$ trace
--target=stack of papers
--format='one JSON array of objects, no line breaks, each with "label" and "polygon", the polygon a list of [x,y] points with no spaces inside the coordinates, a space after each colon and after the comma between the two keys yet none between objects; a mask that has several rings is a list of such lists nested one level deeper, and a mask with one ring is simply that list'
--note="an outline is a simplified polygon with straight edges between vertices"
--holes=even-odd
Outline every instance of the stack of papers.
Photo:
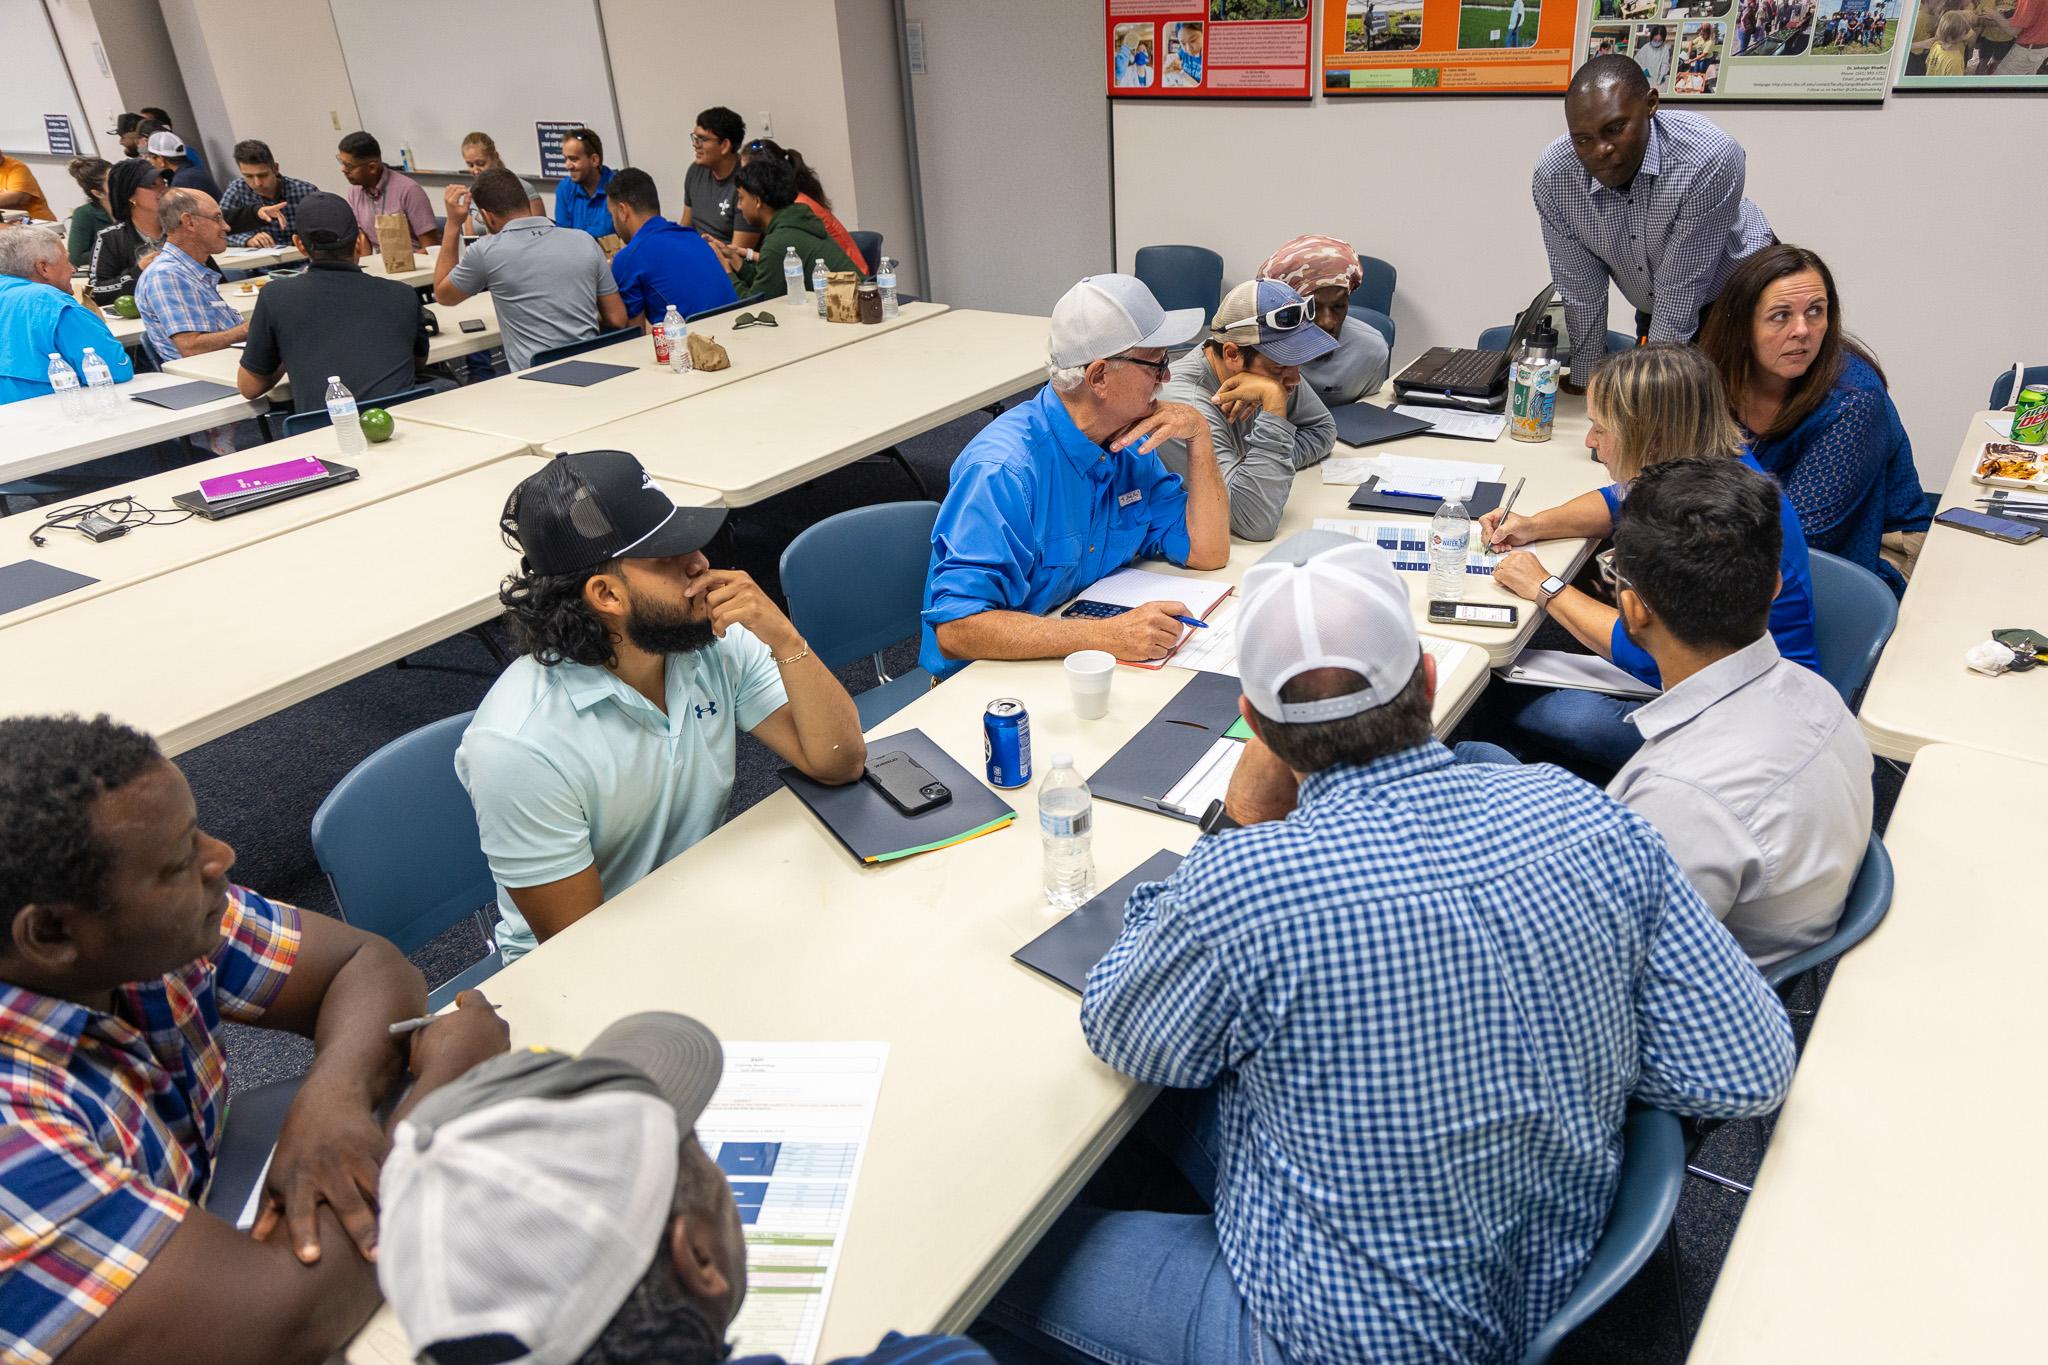
[{"label": "stack of papers", "polygon": [[[1396,571],[1428,573],[1429,569],[1428,546],[1429,524],[1418,521],[1373,521],[1338,518],[1319,518],[1312,523],[1315,529],[1333,531],[1376,543],[1388,555]],[[1479,539],[1475,531],[1468,553],[1467,572],[1472,575],[1489,577],[1502,557],[1479,547]]]},{"label": "stack of papers", "polygon": [[[1209,631],[1197,632],[1198,638],[1183,645],[1171,659],[1172,665],[1196,671],[1240,676],[1235,638],[1235,608],[1233,604],[1212,617]],[[1425,635],[1422,639],[1423,649],[1437,659],[1440,677],[1447,676],[1458,667],[1472,647],[1466,644]],[[1250,737],[1241,720],[1226,733],[1228,738],[1241,739]]]},{"label": "stack of papers", "polygon": [[1513,683],[1598,692],[1622,697],[1647,699],[1660,695],[1659,689],[1649,686],[1605,659],[1596,655],[1547,650],[1525,650],[1514,663],[1496,674],[1503,680]]},{"label": "stack of papers", "polygon": [[1322,466],[1324,484],[1359,485],[1376,476],[1380,479],[1379,493],[1470,500],[1481,481],[1499,481],[1504,473],[1501,465],[1386,455],[1371,457],[1350,457],[1326,460]]},{"label": "stack of papers", "polygon": [[[1489,441],[1498,439],[1506,431],[1507,419],[1505,413],[1467,412],[1454,409],[1408,405],[1397,405],[1392,408],[1394,413],[1431,423],[1431,434],[1462,439]],[[1489,477],[1500,478],[1496,465],[1496,473]]]}]

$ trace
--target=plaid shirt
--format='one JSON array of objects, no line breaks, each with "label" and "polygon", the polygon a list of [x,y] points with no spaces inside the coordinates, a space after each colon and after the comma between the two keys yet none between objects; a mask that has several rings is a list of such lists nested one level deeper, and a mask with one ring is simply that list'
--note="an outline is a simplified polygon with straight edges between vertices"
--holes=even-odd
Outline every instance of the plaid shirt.
[{"label": "plaid shirt", "polygon": [[1764,214],[1744,196],[1746,158],[1742,146],[1706,118],[1682,111],[1660,110],[1652,119],[1643,161],[1628,191],[1604,187],[1580,163],[1568,136],[1555,140],[1538,162],[1531,187],[1552,272],[1572,341],[1571,372],[1581,385],[1604,356],[1610,278],[1636,310],[1651,315],[1650,341],[1688,341],[1695,335],[1701,309],[1715,298],[1738,262],[1775,240]]},{"label": "plaid shirt", "polygon": [[233,887],[219,951],[160,979],[118,990],[112,1014],[0,983],[0,1280],[0,1362],[51,1362],[100,1317],[146,1268],[208,1184],[225,1107],[226,1082],[220,1021],[254,1022],[277,997],[297,957],[301,912]]},{"label": "plaid shirt", "polygon": [[1081,1013],[1085,1035],[1101,1059],[1137,1079],[1171,1087],[1219,1086],[1220,1130],[1216,1216],[1220,1244],[1245,1303],[1292,1360],[1393,1362],[1512,1361],[1570,1293],[1602,1228],[1615,1187],[1625,1106],[1630,1099],[1682,1113],[1734,1116],[1769,1112],[1789,1085],[1794,1049],[1784,1008],[1688,884],[1652,826],[1554,766],[1461,765],[1435,741],[1367,764],[1311,774],[1290,817],[1203,839],[1168,881],[1140,886],[1127,904],[1123,933],[1090,975]]},{"label": "plaid shirt", "polygon": [[280,175],[282,199],[268,200],[259,195],[244,178],[237,178],[226,187],[219,201],[220,212],[232,221],[237,213],[281,203],[284,207],[285,222],[282,228],[267,224],[255,230],[229,233],[229,243],[238,246],[247,245],[250,238],[261,232],[269,232],[279,246],[290,246],[297,207],[304,198],[317,191],[317,186],[307,181]]},{"label": "plaid shirt", "polygon": [[224,277],[209,265],[195,260],[171,242],[165,241],[157,258],[143,271],[133,294],[144,325],[146,341],[159,362],[177,359],[181,355],[171,338],[180,333],[211,333],[231,329],[243,323],[244,317],[224,301],[217,290]]}]

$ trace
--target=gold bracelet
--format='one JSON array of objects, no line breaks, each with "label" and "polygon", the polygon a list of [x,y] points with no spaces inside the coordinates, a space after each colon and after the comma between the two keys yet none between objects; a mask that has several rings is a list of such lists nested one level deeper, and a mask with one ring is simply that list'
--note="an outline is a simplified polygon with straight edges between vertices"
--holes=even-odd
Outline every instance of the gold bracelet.
[{"label": "gold bracelet", "polygon": [[788,658],[775,658],[771,655],[772,661],[780,667],[785,667],[801,661],[810,655],[810,648],[806,640],[801,650]]}]

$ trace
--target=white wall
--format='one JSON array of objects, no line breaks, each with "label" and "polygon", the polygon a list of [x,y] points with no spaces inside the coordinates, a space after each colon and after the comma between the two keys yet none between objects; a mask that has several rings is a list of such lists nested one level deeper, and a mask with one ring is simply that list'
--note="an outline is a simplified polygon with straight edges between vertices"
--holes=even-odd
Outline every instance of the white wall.
[{"label": "white wall", "polygon": [[[1276,246],[1301,231],[1326,231],[1398,266],[1396,363],[1433,344],[1471,345],[1483,328],[1509,321],[1548,274],[1527,182],[1536,157],[1562,129],[1561,98],[1361,97],[1314,104],[1116,103],[1114,123],[1118,249],[1125,269],[1139,246],[1157,242],[1198,242],[1224,254],[1227,280],[1245,279]],[[1847,326],[1877,350],[1928,487],[1946,482],[1966,415],[1982,406],[1993,374],[2018,359],[2048,360],[2048,301],[2035,270],[2045,233],[2010,166],[2014,155],[2048,135],[2048,101],[2032,94],[1897,96],[1881,107],[1741,106],[1708,112],[1748,150],[1748,190],[1782,239],[1819,251],[1837,277]],[[1203,162],[1234,149],[1261,149],[1258,175],[1203,174]],[[1609,323],[1627,331],[1632,314],[1617,299]]]},{"label": "white wall", "polygon": [[257,138],[268,143],[284,172],[337,192],[345,187],[334,156],[340,136],[361,126],[328,5],[322,0],[276,0],[253,12],[243,0],[163,0],[161,7],[196,116],[208,165],[223,185],[235,174],[231,148],[238,139]]},{"label": "white wall", "polygon": [[[916,260],[909,154],[903,105],[897,31],[892,0],[836,0],[837,22],[845,101],[844,116],[849,138],[853,172],[846,197],[840,194],[840,182],[826,181],[838,213],[849,226],[883,234],[884,252],[900,261],[899,288],[911,293],[923,293],[922,263]],[[857,217],[848,208],[854,186],[859,190]]]},{"label": "white wall", "polygon": [[929,73],[912,79],[928,250],[928,287],[935,297],[959,306],[1043,314],[1076,279],[1112,268],[1108,109],[1102,90],[1102,8],[1098,0],[1033,0],[1029,3],[983,3],[979,0],[908,0],[907,18],[923,23]]}]

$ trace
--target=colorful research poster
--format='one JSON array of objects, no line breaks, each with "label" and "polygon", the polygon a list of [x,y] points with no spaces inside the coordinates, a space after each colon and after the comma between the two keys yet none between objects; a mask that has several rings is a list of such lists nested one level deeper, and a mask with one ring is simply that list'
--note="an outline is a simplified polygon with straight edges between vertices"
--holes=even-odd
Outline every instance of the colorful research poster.
[{"label": "colorful research poster", "polygon": [[1664,98],[1681,100],[1880,101],[1885,97],[1900,32],[1900,5],[1912,0],[1591,0],[1584,50],[1587,57],[1616,53],[1634,58]]},{"label": "colorful research poster", "polygon": [[2048,88],[2048,0],[1903,0],[1907,17],[1906,55],[1894,85],[1900,89],[1951,89],[1981,91]]},{"label": "colorful research poster", "polygon": [[1579,0],[1322,0],[1323,89],[1330,96],[1382,93],[1497,93],[1562,91],[1569,82],[1579,21]]},{"label": "colorful research poster", "polygon": [[1312,93],[1311,0],[1105,0],[1108,94],[1113,97],[1306,98]]}]

